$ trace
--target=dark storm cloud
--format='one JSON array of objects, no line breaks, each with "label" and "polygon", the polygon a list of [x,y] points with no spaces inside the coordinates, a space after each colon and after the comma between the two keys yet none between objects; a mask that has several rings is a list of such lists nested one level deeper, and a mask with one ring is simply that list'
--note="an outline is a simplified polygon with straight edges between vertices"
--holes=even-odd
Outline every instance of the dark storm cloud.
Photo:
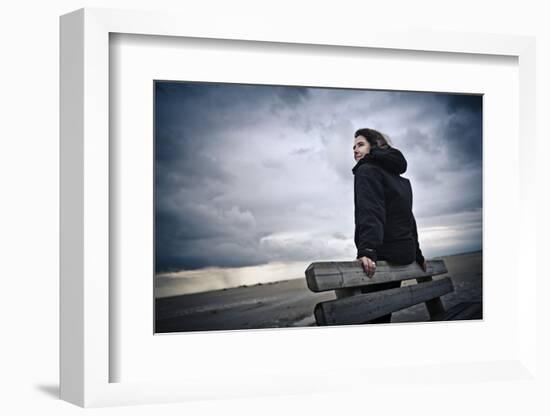
[{"label": "dark storm cloud", "polygon": [[[256,225],[254,216],[245,202],[246,194],[240,200],[238,193],[231,195],[226,191],[233,185],[239,187],[239,181],[245,173],[235,161],[231,168],[232,151],[238,147],[232,134],[254,127],[268,114],[273,104],[286,108],[287,104],[296,105],[307,97],[307,90],[248,86],[174,83],[165,84],[157,83],[156,98],[155,142],[156,162],[156,269],[198,268],[212,265],[223,266],[251,265],[265,262],[266,258],[259,253],[260,240],[267,232],[253,229]],[[250,147],[268,145],[262,141],[277,139],[266,134],[258,136],[249,135]],[[261,166],[276,170],[282,166],[276,158],[261,160]],[[254,161],[240,160],[244,165]]]},{"label": "dark storm cloud", "polygon": [[402,114],[394,125],[388,125],[382,122],[379,128],[383,131],[396,132],[392,135],[400,146],[414,154],[422,153],[430,158],[432,163],[442,163],[437,172],[454,171],[467,168],[474,169],[481,166],[482,148],[482,116],[481,107],[482,97],[478,95],[456,95],[436,93],[397,93],[391,99],[385,98],[385,114],[395,114],[396,108]]},{"label": "dark storm cloud", "polygon": [[482,142],[480,139],[482,135],[482,97],[478,95],[446,95],[444,99],[447,105],[448,117],[443,123],[441,133],[449,146],[447,148],[451,155],[449,159],[453,162],[448,167],[456,169],[478,167],[481,165],[482,153]]},{"label": "dark storm cloud", "polygon": [[400,93],[400,97],[395,100],[394,105],[403,107],[401,119],[396,123],[399,127],[384,126],[383,130],[392,132],[396,147],[402,149],[409,162],[406,176],[412,179],[417,215],[427,217],[465,210],[474,210],[482,207],[482,118],[481,107],[482,97],[478,95],[425,94],[417,93],[412,94]]},{"label": "dark storm cloud", "polygon": [[272,87],[275,92],[281,101],[284,107],[288,106],[295,107],[301,103],[307,100],[309,93],[309,89],[302,87]]},{"label": "dark storm cloud", "polygon": [[457,252],[461,241],[476,242],[481,229],[481,97],[443,94],[241,85],[232,84],[156,83],[155,130],[155,190],[156,270],[198,269],[210,266],[229,267],[257,265],[275,261],[296,261],[353,257],[353,162],[351,150],[354,130],[364,127],[376,128],[389,135],[394,146],[402,150],[410,166],[405,175],[413,185],[415,214],[425,242],[426,253]]},{"label": "dark storm cloud", "polygon": [[482,110],[482,95],[455,94],[444,94],[443,96],[446,101],[449,114],[450,113],[454,113],[463,110],[473,114],[480,114]]}]

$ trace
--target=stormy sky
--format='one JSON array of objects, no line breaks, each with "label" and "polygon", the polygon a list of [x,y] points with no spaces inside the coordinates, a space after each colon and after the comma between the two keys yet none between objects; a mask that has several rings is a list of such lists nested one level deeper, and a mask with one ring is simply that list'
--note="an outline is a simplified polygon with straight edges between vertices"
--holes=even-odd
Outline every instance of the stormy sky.
[{"label": "stormy sky", "polygon": [[410,179],[414,194],[413,209],[418,224],[420,245],[427,257],[482,249],[482,96],[427,93],[227,84],[155,82],[155,265],[157,273],[181,270],[198,271],[207,268],[226,269],[323,260],[350,260],[355,258],[353,196],[353,134],[358,128],[368,127],[376,129],[389,136],[393,146],[401,150],[408,161],[408,169],[404,176]]}]

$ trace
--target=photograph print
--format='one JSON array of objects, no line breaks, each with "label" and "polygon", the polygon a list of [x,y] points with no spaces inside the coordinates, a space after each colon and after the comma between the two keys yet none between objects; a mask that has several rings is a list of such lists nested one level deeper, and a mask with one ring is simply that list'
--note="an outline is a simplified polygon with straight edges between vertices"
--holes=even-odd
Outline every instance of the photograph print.
[{"label": "photograph print", "polygon": [[155,333],[406,323],[482,319],[482,217],[483,196],[482,95],[474,94],[172,81],[154,81],[154,259]]}]

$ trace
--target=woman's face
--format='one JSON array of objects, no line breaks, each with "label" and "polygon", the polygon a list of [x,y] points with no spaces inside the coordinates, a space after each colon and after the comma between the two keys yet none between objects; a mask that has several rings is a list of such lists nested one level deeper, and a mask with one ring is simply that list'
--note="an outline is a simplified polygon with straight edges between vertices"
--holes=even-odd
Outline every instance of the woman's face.
[{"label": "woman's face", "polygon": [[370,152],[370,144],[369,144],[364,136],[359,135],[355,138],[353,147],[354,157],[355,161],[359,161],[361,159],[367,154]]}]

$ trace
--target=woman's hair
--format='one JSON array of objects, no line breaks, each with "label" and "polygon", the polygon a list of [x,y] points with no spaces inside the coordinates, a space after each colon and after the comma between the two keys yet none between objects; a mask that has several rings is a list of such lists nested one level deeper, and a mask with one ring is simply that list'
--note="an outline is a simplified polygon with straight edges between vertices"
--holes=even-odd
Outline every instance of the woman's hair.
[{"label": "woman's hair", "polygon": [[363,136],[367,141],[370,144],[371,148],[378,148],[385,149],[391,147],[391,143],[387,137],[378,131],[373,129],[363,128],[356,131],[354,137]]}]

